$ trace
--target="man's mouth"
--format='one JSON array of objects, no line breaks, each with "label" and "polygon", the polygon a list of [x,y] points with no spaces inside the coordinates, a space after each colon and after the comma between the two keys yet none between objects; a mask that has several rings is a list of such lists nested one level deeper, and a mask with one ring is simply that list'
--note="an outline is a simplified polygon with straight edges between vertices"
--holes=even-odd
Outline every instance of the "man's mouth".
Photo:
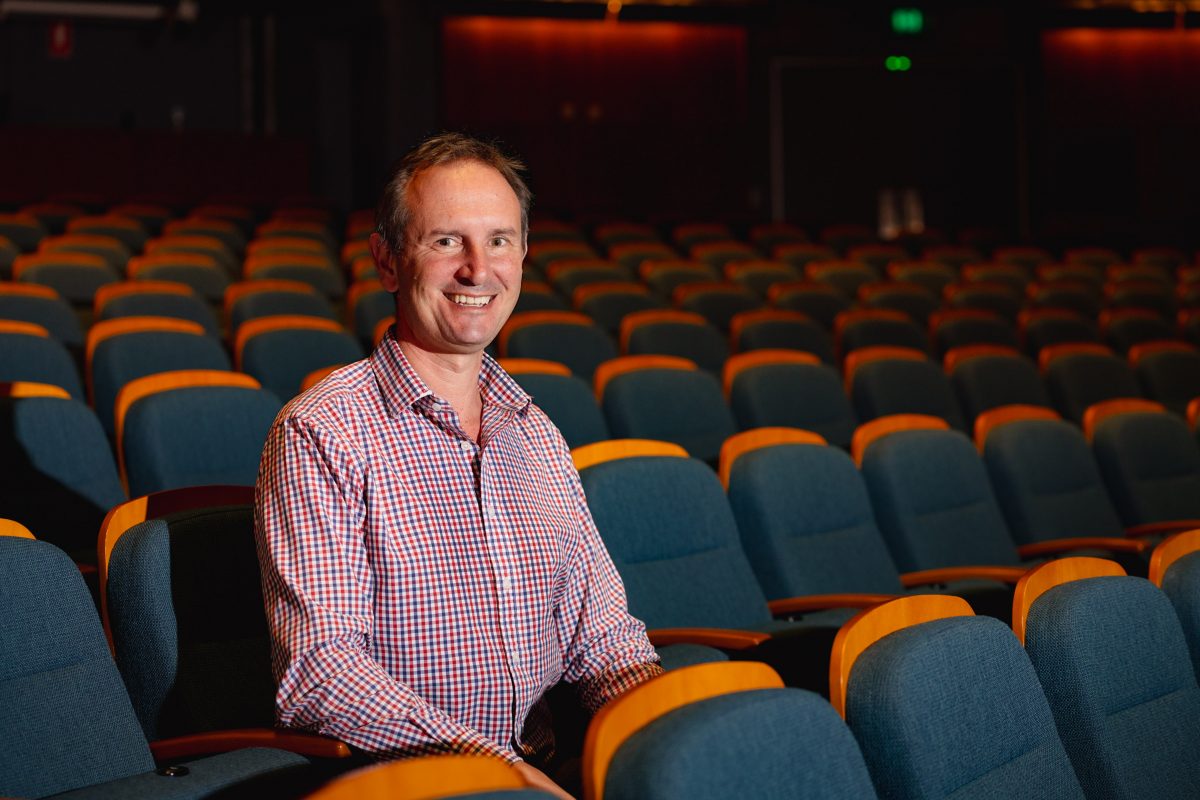
[{"label": "man's mouth", "polygon": [[493,297],[492,295],[480,296],[461,294],[448,294],[447,297],[456,304],[469,307],[482,307],[487,305]]}]

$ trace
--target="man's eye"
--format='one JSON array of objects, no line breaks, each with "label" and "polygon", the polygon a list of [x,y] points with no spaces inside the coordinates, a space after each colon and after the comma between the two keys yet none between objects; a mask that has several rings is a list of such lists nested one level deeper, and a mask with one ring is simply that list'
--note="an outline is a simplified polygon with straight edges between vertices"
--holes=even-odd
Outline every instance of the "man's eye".
[{"label": "man's eye", "polygon": [[448,237],[443,237],[436,240],[435,244],[440,247],[449,247],[453,246],[455,242],[452,238]]},{"label": "man's eye", "polygon": [[505,237],[494,237],[491,241],[491,245],[494,247],[500,247],[508,244],[508,239]]}]

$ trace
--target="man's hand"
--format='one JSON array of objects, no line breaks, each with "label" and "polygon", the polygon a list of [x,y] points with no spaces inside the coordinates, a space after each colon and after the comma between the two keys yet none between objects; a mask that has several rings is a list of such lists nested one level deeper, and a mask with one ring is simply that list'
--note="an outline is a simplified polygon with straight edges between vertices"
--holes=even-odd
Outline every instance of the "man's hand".
[{"label": "man's hand", "polygon": [[524,761],[515,763],[514,767],[528,786],[542,790],[561,800],[575,800],[571,796],[541,771]]}]

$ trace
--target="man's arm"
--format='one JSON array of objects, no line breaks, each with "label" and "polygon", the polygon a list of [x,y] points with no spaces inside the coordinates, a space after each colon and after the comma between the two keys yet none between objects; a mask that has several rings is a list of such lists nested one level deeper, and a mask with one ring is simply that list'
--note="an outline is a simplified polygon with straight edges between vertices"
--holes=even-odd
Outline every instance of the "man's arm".
[{"label": "man's arm", "polygon": [[330,435],[295,419],[284,419],[273,428],[264,451],[256,494],[256,532],[268,622],[272,632],[272,660],[279,686],[276,701],[279,724],[315,730],[377,755],[390,757],[449,752],[490,755],[515,764],[519,757],[425,702],[405,684],[392,678],[371,656],[373,578],[364,542],[364,465],[361,458]]},{"label": "man's arm", "polygon": [[578,683],[580,702],[593,713],[611,699],[633,687],[662,673],[657,654],[646,636],[644,624],[629,613],[624,586],[595,525],[577,474],[566,451],[565,456],[564,479],[574,503],[580,531],[580,546],[568,575],[568,585],[559,608],[560,639],[564,648],[564,680]]}]

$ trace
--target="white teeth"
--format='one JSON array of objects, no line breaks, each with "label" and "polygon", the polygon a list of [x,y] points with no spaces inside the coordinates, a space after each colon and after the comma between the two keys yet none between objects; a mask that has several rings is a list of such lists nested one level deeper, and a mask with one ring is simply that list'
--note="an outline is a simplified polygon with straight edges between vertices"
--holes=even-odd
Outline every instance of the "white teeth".
[{"label": "white teeth", "polygon": [[460,294],[449,295],[451,301],[457,304],[473,307],[480,307],[485,306],[492,300],[491,296],[475,296]]}]

